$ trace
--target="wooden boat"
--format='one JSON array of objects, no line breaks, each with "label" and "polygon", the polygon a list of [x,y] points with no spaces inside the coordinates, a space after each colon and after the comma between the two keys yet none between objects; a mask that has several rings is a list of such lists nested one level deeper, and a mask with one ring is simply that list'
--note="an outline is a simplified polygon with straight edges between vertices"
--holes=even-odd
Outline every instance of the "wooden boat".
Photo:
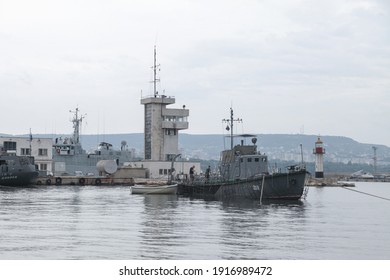
[{"label": "wooden boat", "polygon": [[164,186],[158,185],[152,185],[148,186],[142,185],[138,185],[132,186],[130,187],[132,195],[133,194],[176,194],[177,188],[177,184],[173,184],[175,185],[162,185]]}]

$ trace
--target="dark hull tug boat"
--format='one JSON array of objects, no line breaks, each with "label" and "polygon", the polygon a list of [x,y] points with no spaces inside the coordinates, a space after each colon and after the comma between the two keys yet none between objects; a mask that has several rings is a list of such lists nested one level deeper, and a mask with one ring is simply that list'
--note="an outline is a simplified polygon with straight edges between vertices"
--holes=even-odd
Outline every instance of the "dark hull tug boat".
[{"label": "dark hull tug boat", "polygon": [[304,192],[305,178],[307,172],[304,165],[288,166],[286,172],[280,172],[280,170],[268,171],[268,159],[266,155],[259,152],[256,145],[257,140],[254,135],[238,135],[244,138],[252,137],[252,145],[246,145],[242,139],[240,145],[233,146],[233,121],[242,121],[239,119],[233,119],[233,110],[231,109],[231,114],[230,119],[222,120],[228,123],[228,127],[231,133],[231,149],[222,151],[221,158],[221,162],[219,168],[220,175],[216,177],[208,177],[201,179],[188,180],[178,184],[177,195],[220,200],[242,198],[262,201],[268,199],[300,200]]},{"label": "dark hull tug boat", "polygon": [[37,171],[34,163],[34,159],[31,157],[11,155],[4,154],[0,154],[0,186],[27,186],[33,184],[38,175],[38,171]]}]

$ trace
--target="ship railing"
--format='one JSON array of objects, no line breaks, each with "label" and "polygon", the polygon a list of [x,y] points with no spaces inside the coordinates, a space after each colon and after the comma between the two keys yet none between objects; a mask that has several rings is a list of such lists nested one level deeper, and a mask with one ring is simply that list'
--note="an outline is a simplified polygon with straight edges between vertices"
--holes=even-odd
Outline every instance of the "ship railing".
[{"label": "ship railing", "polygon": [[258,180],[270,174],[266,173],[263,173],[265,174],[257,174],[257,175],[246,178],[240,178],[230,179],[224,178],[221,176],[213,176],[208,179],[203,176],[199,175],[195,176],[194,180],[192,181],[189,179],[181,182],[185,184],[200,185],[206,185],[223,184],[227,184],[227,185],[236,183],[237,181],[244,182],[251,182],[255,180]]},{"label": "ship railing", "polygon": [[291,165],[286,167],[289,173],[294,172],[305,170],[306,170],[306,168],[305,164],[298,164],[296,165]]},{"label": "ship railing", "polygon": [[175,96],[170,96],[162,94],[155,94],[157,95],[152,94],[150,95],[144,95],[141,97],[142,99],[151,98],[175,98]]}]

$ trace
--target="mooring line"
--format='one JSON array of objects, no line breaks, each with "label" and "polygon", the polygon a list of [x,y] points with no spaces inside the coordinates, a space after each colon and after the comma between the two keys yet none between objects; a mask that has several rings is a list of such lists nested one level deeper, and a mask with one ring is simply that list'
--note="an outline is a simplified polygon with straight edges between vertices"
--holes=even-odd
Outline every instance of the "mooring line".
[{"label": "mooring line", "polygon": [[385,200],[390,201],[390,199],[388,198],[375,195],[360,191],[359,191],[352,189],[346,187],[340,186],[341,188],[352,191],[356,192],[370,196]]}]

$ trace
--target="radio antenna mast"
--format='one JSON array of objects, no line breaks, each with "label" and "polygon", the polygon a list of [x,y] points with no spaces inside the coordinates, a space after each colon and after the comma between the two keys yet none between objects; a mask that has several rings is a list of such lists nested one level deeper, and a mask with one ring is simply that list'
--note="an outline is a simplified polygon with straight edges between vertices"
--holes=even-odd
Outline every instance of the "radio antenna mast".
[{"label": "radio antenna mast", "polygon": [[160,64],[157,65],[156,62],[156,44],[154,47],[154,64],[152,68],[153,68],[153,87],[154,85],[153,93],[154,97],[157,97],[158,93],[156,87],[157,82],[160,82],[160,79],[157,79],[157,67],[160,71]]},{"label": "radio antenna mast", "polygon": [[233,130],[234,122],[241,122],[242,124],[242,119],[239,118],[235,119],[234,120],[233,110],[234,109],[230,108],[230,119],[223,119],[222,121],[223,123],[227,123],[226,130],[229,131],[230,131],[231,147],[232,150],[233,148]]}]

